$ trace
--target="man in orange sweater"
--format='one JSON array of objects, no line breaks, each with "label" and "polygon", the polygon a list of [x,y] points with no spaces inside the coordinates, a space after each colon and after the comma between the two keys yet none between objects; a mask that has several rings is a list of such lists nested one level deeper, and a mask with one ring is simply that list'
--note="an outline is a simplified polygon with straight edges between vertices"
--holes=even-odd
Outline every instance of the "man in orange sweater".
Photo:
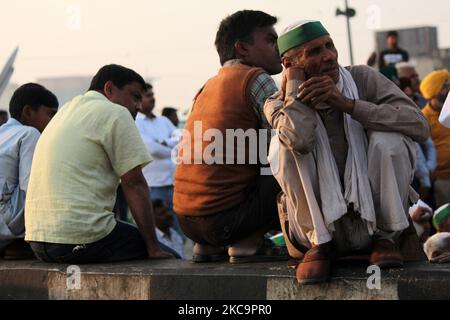
[{"label": "man in orange sweater", "polygon": [[422,110],[430,125],[431,129],[431,137],[435,145],[437,154],[437,160],[438,164],[436,169],[433,173],[435,197],[437,207],[450,202],[450,129],[443,126],[439,121],[439,117],[450,87],[450,73],[444,69],[442,70],[434,71],[425,77],[421,84],[420,89],[423,95],[428,101],[427,106]]},{"label": "man in orange sweater", "polygon": [[[216,36],[215,43],[222,67],[216,76],[208,80],[196,97],[186,124],[178,155],[179,162],[175,173],[174,196],[174,208],[184,233],[196,243],[193,250],[193,262],[216,261],[229,258],[231,263],[236,263],[277,260],[281,257],[263,236],[267,231],[279,227],[276,198],[280,188],[273,176],[261,174],[263,161],[268,154],[260,151],[264,145],[262,137],[270,128],[263,112],[263,106],[266,99],[277,91],[274,81],[270,76],[282,72],[281,62],[278,55],[277,38],[273,25],[277,22],[277,18],[260,11],[243,10],[233,14],[222,21]],[[260,152],[259,160],[254,158]]]}]

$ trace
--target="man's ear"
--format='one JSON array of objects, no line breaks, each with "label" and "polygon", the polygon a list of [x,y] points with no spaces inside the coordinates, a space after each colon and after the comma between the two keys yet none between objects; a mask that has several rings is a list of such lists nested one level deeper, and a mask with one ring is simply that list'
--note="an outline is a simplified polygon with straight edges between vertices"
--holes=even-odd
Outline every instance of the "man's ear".
[{"label": "man's ear", "polygon": [[240,58],[246,58],[248,55],[248,50],[247,48],[248,44],[242,41],[237,41],[234,46],[235,52],[237,57]]},{"label": "man's ear", "polygon": [[21,117],[20,118],[20,122],[23,124],[27,125],[32,117],[32,113],[33,109],[30,105],[25,105],[22,111]]},{"label": "man's ear", "polygon": [[22,108],[22,113],[20,118],[19,121],[24,125],[31,126],[35,127],[36,121],[37,120],[36,116],[38,112],[40,107],[36,108],[33,108],[33,107],[29,105],[25,105],[23,109]]},{"label": "man's ear", "polygon": [[110,100],[112,99],[110,98],[114,95],[114,91],[115,87],[112,81],[110,80],[105,83],[103,90],[104,95]]}]

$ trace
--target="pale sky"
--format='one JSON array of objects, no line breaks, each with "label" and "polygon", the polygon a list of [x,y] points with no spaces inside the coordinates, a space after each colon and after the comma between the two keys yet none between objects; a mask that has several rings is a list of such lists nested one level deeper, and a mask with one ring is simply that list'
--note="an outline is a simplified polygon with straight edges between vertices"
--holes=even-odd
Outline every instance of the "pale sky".
[{"label": "pale sky", "polygon": [[[133,69],[145,77],[153,77],[158,109],[167,104],[180,108],[188,108],[194,95],[207,79],[214,75],[220,66],[218,56],[214,47],[214,40],[218,25],[223,18],[238,10],[246,9],[261,10],[278,17],[279,21],[275,28],[279,32],[287,25],[299,19],[320,19],[332,36],[339,51],[341,65],[349,64],[348,44],[345,17],[335,17],[336,7],[344,8],[344,0],[222,0],[126,0],[0,0],[0,68],[15,47],[21,46],[15,65],[15,72],[10,82],[21,84],[43,77],[66,76],[91,76],[102,66],[109,63],[118,63]],[[357,15],[351,21],[355,64],[363,64],[374,49],[374,29],[381,30],[422,26],[438,26],[438,39],[440,48],[450,47],[450,0],[431,0],[427,2],[416,0],[349,0],[349,6],[357,9]]]}]

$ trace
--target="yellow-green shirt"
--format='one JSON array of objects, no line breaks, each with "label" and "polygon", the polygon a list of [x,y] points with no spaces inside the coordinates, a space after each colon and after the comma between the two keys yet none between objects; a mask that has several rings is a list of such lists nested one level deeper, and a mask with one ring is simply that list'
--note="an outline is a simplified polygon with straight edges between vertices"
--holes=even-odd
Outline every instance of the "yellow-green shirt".
[{"label": "yellow-green shirt", "polygon": [[90,91],[83,95],[76,97],[59,111],[47,126],[37,144],[33,159],[25,209],[25,240],[65,244],[86,244],[95,242],[105,237],[112,231],[116,224],[112,210],[114,205],[120,177],[137,166],[144,166],[150,162],[151,158],[142,140],[130,113],[125,107],[112,103],[103,95],[95,91]]}]

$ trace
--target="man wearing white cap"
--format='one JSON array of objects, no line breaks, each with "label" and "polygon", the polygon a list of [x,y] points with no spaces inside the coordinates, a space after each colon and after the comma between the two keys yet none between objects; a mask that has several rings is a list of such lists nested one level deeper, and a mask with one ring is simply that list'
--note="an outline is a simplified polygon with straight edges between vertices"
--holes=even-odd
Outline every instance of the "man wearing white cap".
[{"label": "man wearing white cap", "polygon": [[424,249],[426,254],[428,258],[431,263],[450,263],[450,232],[439,232],[434,235],[428,239],[424,245]]},{"label": "man wearing white cap", "polygon": [[433,216],[433,224],[437,232],[450,232],[450,204],[448,203],[447,203],[436,210]]},{"label": "man wearing white cap", "polygon": [[284,193],[279,199],[280,207],[286,207],[289,224],[288,236],[296,241],[305,254],[297,269],[297,280],[304,284],[321,282],[328,278],[333,258],[338,254],[371,251],[370,262],[381,267],[394,267],[403,265],[403,258],[398,248],[398,239],[402,232],[409,227],[407,212],[411,200],[417,201],[417,196],[410,186],[413,176],[415,156],[415,146],[413,141],[421,142],[429,137],[429,128],[426,120],[416,105],[393,83],[369,67],[359,66],[344,68],[338,64],[338,53],[329,34],[319,21],[303,21],[287,28],[278,39],[278,45],[285,71],[281,90],[267,100],[264,112],[271,126],[277,130],[277,134],[272,140],[269,155],[272,170]]},{"label": "man wearing white cap", "polygon": [[430,262],[435,263],[450,263],[450,204],[447,203],[436,210],[433,217],[433,224],[437,231],[437,233],[428,239],[424,245],[424,249],[427,256]]}]

